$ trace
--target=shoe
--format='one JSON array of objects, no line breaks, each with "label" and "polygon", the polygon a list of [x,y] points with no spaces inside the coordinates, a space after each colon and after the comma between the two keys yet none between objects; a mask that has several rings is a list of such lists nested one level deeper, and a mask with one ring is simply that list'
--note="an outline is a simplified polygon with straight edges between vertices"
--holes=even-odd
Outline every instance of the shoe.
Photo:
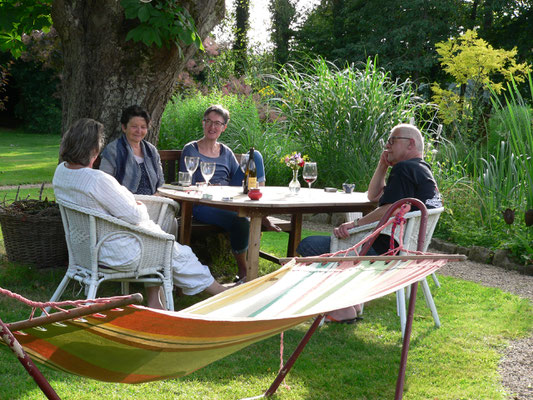
[{"label": "shoe", "polygon": [[335,318],[330,316],[331,315],[326,315],[326,316],[324,319],[325,323],[330,323],[349,324],[354,324],[358,321],[362,319],[362,317],[355,317],[355,318],[339,320]]},{"label": "shoe", "polygon": [[242,284],[246,282],[246,276],[245,276],[241,278],[241,277],[237,275],[233,281],[235,283],[238,285]]}]

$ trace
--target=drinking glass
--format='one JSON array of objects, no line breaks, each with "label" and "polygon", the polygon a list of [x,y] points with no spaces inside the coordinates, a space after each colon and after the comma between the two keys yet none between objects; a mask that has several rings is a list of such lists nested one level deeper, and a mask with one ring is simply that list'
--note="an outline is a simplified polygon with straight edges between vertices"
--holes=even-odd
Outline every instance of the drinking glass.
[{"label": "drinking glass", "polygon": [[243,173],[245,173],[249,157],[249,153],[245,153],[247,154],[242,154],[240,161],[240,167]]},{"label": "drinking glass", "polygon": [[310,189],[312,184],[316,181],[317,177],[317,166],[316,162],[305,162],[302,175],[304,179],[308,184]]},{"label": "drinking glass", "polygon": [[192,182],[192,175],[188,172],[184,172],[180,171],[179,174],[179,179],[178,181],[179,185],[184,186],[190,186]]},{"label": "drinking glass", "polygon": [[197,169],[199,164],[199,157],[195,156],[185,156],[184,160],[186,168],[190,175],[192,176]]},{"label": "drinking glass", "polygon": [[206,185],[209,185],[209,181],[213,176],[215,172],[216,164],[213,162],[201,162],[200,165],[201,172],[204,179],[206,183]]}]

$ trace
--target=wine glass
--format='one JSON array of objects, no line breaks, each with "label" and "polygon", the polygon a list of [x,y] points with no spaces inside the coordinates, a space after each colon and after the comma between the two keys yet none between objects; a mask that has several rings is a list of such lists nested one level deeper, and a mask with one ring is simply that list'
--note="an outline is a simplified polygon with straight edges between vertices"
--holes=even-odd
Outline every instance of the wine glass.
[{"label": "wine glass", "polygon": [[184,159],[185,165],[187,170],[191,176],[192,176],[197,169],[199,164],[199,157],[195,156],[185,156]]},{"label": "wine glass", "polygon": [[240,167],[243,173],[247,172],[246,171],[247,164],[249,159],[249,153],[246,153],[241,155],[240,163]]},{"label": "wine glass", "polygon": [[305,162],[303,169],[303,173],[302,173],[304,180],[308,183],[309,187],[309,189],[311,189],[311,185],[316,181],[317,177],[317,166],[316,162]]},{"label": "wine glass", "polygon": [[201,162],[200,165],[201,172],[204,179],[206,183],[206,185],[209,185],[209,181],[213,176],[215,172],[216,164],[217,163],[211,162]]}]

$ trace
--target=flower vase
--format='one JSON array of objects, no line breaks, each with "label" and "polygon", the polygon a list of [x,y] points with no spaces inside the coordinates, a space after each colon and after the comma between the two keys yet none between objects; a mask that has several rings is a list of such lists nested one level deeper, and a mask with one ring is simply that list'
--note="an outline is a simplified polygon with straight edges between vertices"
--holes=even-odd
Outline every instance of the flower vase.
[{"label": "flower vase", "polygon": [[296,194],[300,191],[301,185],[298,179],[298,169],[294,169],[293,172],[293,177],[289,184],[289,189],[292,194]]}]

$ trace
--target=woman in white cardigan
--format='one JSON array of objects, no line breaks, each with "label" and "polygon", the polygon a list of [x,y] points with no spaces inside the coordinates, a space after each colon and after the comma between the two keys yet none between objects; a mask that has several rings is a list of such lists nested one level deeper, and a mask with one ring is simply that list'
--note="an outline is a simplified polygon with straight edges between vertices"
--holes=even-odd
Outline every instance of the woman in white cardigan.
[{"label": "woman in white cardigan", "polygon": [[[62,138],[60,149],[60,157],[63,161],[56,169],[53,180],[53,185],[56,198],[98,211],[157,232],[162,232],[161,228],[150,219],[144,204],[136,201],[132,193],[125,187],[119,184],[115,178],[103,171],[92,169],[93,164],[102,148],[104,140],[104,128],[102,124],[92,119],[84,118],[75,122]],[[207,266],[201,264],[190,248],[175,242],[173,254],[173,276],[174,284],[182,289],[183,294],[193,295],[205,290],[210,294],[219,293],[227,289],[215,281]],[[140,255],[139,244],[132,237],[114,237],[102,245],[99,256],[99,262],[111,268],[122,266],[134,265]],[[159,287],[147,287],[148,307],[163,308],[159,295]]]}]

